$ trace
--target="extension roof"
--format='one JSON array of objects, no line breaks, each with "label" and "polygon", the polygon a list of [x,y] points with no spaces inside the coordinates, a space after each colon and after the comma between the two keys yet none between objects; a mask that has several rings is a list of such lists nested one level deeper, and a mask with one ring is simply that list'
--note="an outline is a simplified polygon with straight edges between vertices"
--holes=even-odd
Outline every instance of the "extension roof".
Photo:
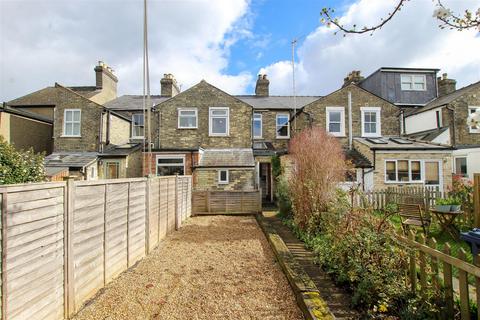
[{"label": "extension roof", "polygon": [[255,163],[253,154],[253,150],[249,148],[234,148],[230,149],[204,149],[203,154],[201,153],[199,162],[197,167],[250,167],[255,167]]},{"label": "extension roof", "polygon": [[430,142],[420,141],[404,137],[396,136],[386,136],[379,138],[373,138],[355,137],[354,139],[359,142],[367,146],[372,150],[404,150],[443,150],[447,152],[453,148],[450,146],[444,145]]},{"label": "extension roof", "polygon": [[31,112],[24,110],[14,108],[4,103],[2,107],[2,105],[0,105],[0,112],[4,112],[15,115],[34,120],[42,122],[49,124],[53,124],[53,120],[47,117]]}]

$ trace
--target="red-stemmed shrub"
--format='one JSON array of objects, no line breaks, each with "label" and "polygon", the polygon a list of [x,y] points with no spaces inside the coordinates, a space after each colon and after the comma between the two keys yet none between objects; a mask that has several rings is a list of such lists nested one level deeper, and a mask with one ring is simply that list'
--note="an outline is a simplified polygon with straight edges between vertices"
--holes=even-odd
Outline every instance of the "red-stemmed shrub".
[{"label": "red-stemmed shrub", "polygon": [[305,130],[293,137],[289,145],[290,158],[292,162],[291,171],[288,178],[289,189],[295,221],[301,228],[305,228],[310,221],[314,218],[327,210],[330,203],[334,200],[339,182],[344,180],[347,167],[345,162],[344,153],[338,139],[326,133],[325,129],[317,127],[313,127]]}]

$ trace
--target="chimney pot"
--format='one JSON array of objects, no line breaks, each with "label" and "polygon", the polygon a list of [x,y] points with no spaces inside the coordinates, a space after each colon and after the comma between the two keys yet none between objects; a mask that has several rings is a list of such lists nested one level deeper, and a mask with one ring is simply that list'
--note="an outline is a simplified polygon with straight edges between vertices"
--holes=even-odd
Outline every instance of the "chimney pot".
[{"label": "chimney pot", "polygon": [[355,84],[357,84],[363,80],[364,78],[365,77],[361,76],[361,71],[357,70],[353,70],[348,74],[346,78],[344,78],[344,83],[342,87],[345,87],[352,83]]}]

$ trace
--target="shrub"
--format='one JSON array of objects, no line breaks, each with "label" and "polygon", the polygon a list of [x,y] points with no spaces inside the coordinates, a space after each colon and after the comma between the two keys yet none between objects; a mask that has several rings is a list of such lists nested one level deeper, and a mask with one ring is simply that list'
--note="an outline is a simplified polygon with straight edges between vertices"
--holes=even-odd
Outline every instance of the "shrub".
[{"label": "shrub", "polygon": [[285,217],[291,217],[292,213],[292,207],[289,194],[288,185],[287,181],[286,181],[285,177],[281,176],[277,178],[276,191],[276,199],[279,212],[280,216]]},{"label": "shrub", "polygon": [[2,136],[0,136],[0,184],[11,184],[43,181],[45,177],[44,170],[44,154],[35,154],[32,148],[26,151],[18,151],[11,145],[4,140]]},{"label": "shrub", "polygon": [[293,163],[292,170],[288,183],[294,216],[296,222],[300,227],[305,228],[311,219],[319,214],[328,210],[328,206],[335,196],[335,191],[339,182],[344,179],[346,170],[346,165],[342,148],[336,138],[327,134],[323,128],[315,127],[313,128],[305,129],[290,141],[289,150]]}]

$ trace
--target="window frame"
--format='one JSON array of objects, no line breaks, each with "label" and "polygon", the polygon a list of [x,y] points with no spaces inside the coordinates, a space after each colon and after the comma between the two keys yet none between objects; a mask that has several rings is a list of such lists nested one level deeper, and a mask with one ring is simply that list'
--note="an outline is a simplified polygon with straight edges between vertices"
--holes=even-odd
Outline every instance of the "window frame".
[{"label": "window frame", "polygon": [[[229,184],[229,170],[227,169],[219,169],[217,172],[217,180],[219,185],[224,185]],[[226,172],[226,179],[224,180],[221,179],[221,174],[222,172]]]},{"label": "window frame", "polygon": [[[185,155],[167,155],[157,154],[155,158],[155,175],[158,176],[158,166],[159,168],[158,160],[161,159],[182,159],[183,171],[184,174],[182,175],[185,175],[186,171]],[[168,163],[166,164],[162,164],[162,166],[167,167],[180,167],[181,165],[177,163]]]},{"label": "window frame", "polygon": [[[228,137],[229,135],[229,131],[230,127],[229,123],[230,117],[229,107],[209,107],[209,136],[216,137]],[[213,118],[224,118],[222,117],[226,117],[226,132],[224,133],[214,133],[212,123],[213,125]],[[226,110],[226,116],[216,116],[212,115],[212,111],[216,111],[214,110]]]},{"label": "window frame", "polygon": [[[480,108],[480,106],[468,106],[468,111],[467,118],[472,112],[473,114],[476,110],[476,109]],[[480,128],[474,129],[470,126],[467,128],[469,129],[469,133],[474,134],[479,134],[480,132]],[[474,110],[473,111],[473,112],[470,111]]]},{"label": "window frame", "polygon": [[[263,137],[263,117],[262,113],[258,112],[254,112],[253,114],[252,121],[252,135],[254,139],[262,139]],[[260,134],[259,136],[255,136],[255,121],[259,121],[260,123]],[[254,118],[257,114],[260,117],[259,120]]]},{"label": "window frame", "polygon": [[[400,77],[400,83],[401,91],[427,91],[426,75],[424,74],[417,74],[413,73],[411,74],[401,74]],[[415,83],[421,83],[415,81],[415,77],[422,77],[423,81],[423,89],[416,89],[415,87]],[[403,84],[405,83],[409,83],[410,84],[410,88],[404,88]],[[408,82],[403,79],[405,77],[409,77],[410,81]]]},{"label": "window frame", "polygon": [[[361,123],[362,137],[381,137],[381,108],[379,107],[361,107]],[[375,112],[376,114],[376,132],[374,133],[366,133],[365,130],[365,113],[367,112]]]},{"label": "window frame", "polygon": [[[335,107],[331,106],[333,107],[326,107],[326,131],[332,135],[334,136],[341,137],[345,137],[345,108],[343,107]],[[329,128],[330,122],[330,112],[340,112],[340,132],[330,132],[330,126]]]},{"label": "window frame", "polygon": [[[275,122],[275,127],[276,139],[289,139],[290,137],[290,114],[288,113],[276,113]],[[278,133],[278,126],[279,128],[278,122],[278,118],[282,116],[286,116],[287,118],[287,125],[286,123],[287,129],[287,135],[285,136],[279,136]],[[283,125],[282,126],[283,128]]]},{"label": "window frame", "polygon": [[[389,158],[384,160],[384,184],[425,184],[425,179],[426,175],[425,168],[425,164],[428,162],[437,162],[439,170],[438,172],[439,178],[439,186],[443,185],[443,179],[442,175],[443,173],[442,164],[442,160],[434,159],[407,159],[403,158],[393,159]],[[408,169],[409,181],[399,181],[398,174],[398,161],[408,161]],[[387,162],[395,162],[395,168],[396,180],[387,180]],[[412,180],[412,162],[420,162],[420,180]]]},{"label": "window frame", "polygon": [[[454,156],[453,159],[453,174],[457,175],[461,175],[463,177],[468,177],[468,160],[466,155],[462,156]],[[457,159],[465,159],[465,163],[466,171],[463,175],[463,173],[457,173]]]},{"label": "window frame", "polygon": [[[120,177],[120,161],[118,160],[105,160],[104,163],[104,167],[105,175],[104,173],[105,179],[119,179]],[[110,164],[115,164],[116,166],[117,172],[117,176],[116,178],[108,177],[109,170],[108,169],[108,165]]]},{"label": "window frame", "polygon": [[[135,127],[142,127],[143,129],[143,133],[145,133],[145,123],[144,114],[142,113],[134,113],[131,118],[132,120],[132,127],[131,138],[134,139],[143,139],[144,137],[144,135],[140,136],[136,136],[134,135],[135,129]],[[137,125],[137,126],[133,124],[135,123],[134,118],[136,116],[142,116],[143,118],[143,125],[141,126]]]},{"label": "window frame", "polygon": [[[81,137],[81,121],[82,110],[80,109],[64,109],[63,128],[63,132],[62,137]],[[66,116],[67,112],[79,112],[79,118],[80,120],[78,121],[73,120],[74,118],[72,113],[72,120],[67,122],[72,124],[72,132],[73,134],[73,124],[78,123],[79,125],[79,133],[78,135],[72,134],[70,134],[72,135],[66,133],[66,127],[67,123]]]},{"label": "window frame", "polygon": [[[177,108],[177,128],[180,129],[198,129],[198,112],[197,108]],[[194,111],[195,113],[195,126],[193,127],[187,127],[181,126],[180,121],[181,117],[181,112],[183,112],[184,111]]]}]

